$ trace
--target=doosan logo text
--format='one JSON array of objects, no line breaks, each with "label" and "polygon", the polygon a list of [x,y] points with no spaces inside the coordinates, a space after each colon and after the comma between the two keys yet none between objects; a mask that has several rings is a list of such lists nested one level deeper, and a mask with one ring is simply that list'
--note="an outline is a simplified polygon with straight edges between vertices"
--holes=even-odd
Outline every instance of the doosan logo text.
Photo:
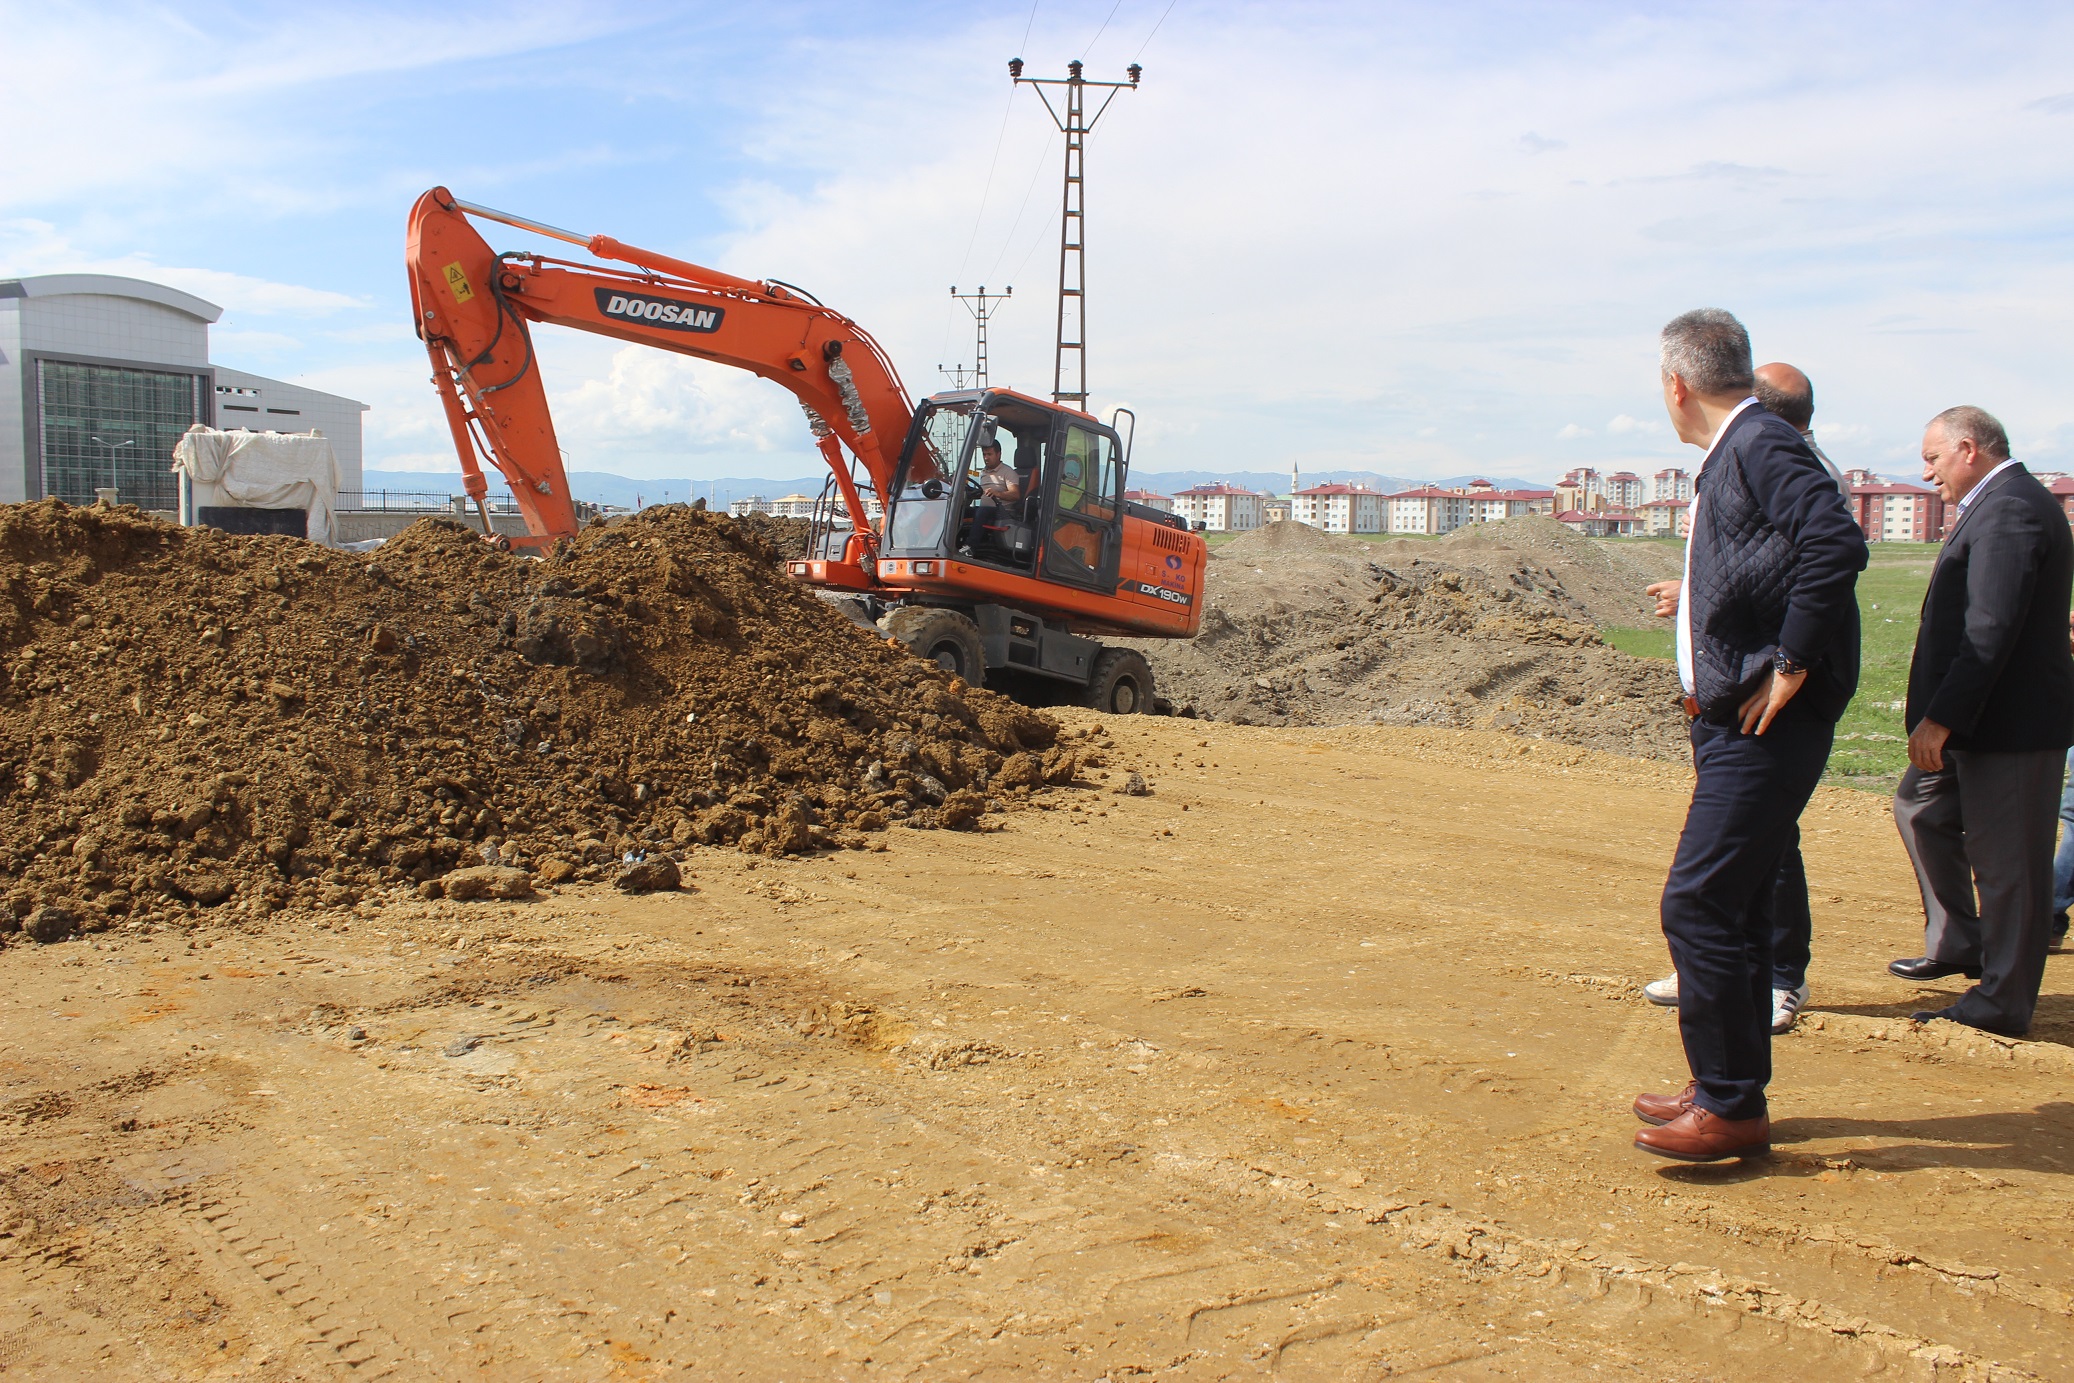
[{"label": "doosan logo text", "polygon": [[649,297],[632,296],[602,288],[594,290],[599,311],[607,317],[649,323],[671,330],[708,333],[718,330],[724,316],[724,309],[701,304]]}]

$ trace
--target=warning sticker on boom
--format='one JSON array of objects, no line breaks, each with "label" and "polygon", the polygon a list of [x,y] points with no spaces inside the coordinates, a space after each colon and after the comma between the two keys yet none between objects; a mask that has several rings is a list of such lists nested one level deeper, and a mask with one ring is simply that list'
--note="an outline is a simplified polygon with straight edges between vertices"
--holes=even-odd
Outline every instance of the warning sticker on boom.
[{"label": "warning sticker on boom", "polygon": [[464,303],[470,301],[475,294],[461,264],[456,261],[445,266],[442,272],[456,303]]}]

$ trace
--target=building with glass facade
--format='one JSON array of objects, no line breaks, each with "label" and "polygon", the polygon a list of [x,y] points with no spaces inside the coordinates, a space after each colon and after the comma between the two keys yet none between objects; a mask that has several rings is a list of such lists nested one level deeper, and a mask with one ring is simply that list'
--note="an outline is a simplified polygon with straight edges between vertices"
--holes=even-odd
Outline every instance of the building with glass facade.
[{"label": "building with glass facade", "polygon": [[0,503],[56,497],[71,503],[93,503],[97,489],[114,487],[120,502],[171,512],[177,505],[177,485],[170,469],[172,450],[182,432],[196,421],[224,428],[321,431],[333,442],[344,490],[360,488],[362,403],[209,363],[208,327],[222,316],[216,305],[164,285],[109,275],[61,274],[0,281]]}]

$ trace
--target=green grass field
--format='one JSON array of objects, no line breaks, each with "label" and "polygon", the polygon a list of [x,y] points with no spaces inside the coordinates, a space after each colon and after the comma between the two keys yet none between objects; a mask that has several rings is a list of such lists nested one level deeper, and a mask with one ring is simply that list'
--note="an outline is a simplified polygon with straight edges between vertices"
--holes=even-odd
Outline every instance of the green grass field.
[{"label": "green grass field", "polygon": [[[1902,705],[1921,605],[1938,545],[1882,542],[1871,544],[1871,561],[1857,585],[1862,624],[1862,673],[1858,692],[1839,725],[1829,768],[1829,780],[1891,793],[1907,763]],[[1675,657],[1675,636],[1668,620],[1653,628],[1604,628],[1601,635],[1609,645],[1633,655],[1669,659]]]}]

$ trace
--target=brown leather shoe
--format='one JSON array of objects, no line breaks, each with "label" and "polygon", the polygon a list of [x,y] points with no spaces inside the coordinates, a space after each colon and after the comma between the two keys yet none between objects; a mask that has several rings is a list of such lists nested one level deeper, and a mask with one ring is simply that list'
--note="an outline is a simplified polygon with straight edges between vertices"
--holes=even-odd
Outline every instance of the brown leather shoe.
[{"label": "brown leather shoe", "polygon": [[1695,1105],[1663,1126],[1641,1129],[1634,1140],[1636,1147],[1659,1156],[1692,1162],[1705,1162],[1769,1153],[1769,1118],[1725,1120]]},{"label": "brown leather shoe", "polygon": [[1646,1093],[1637,1096],[1633,1105],[1633,1113],[1646,1124],[1657,1126],[1667,1125],[1692,1107],[1697,1082],[1688,1082],[1687,1086],[1676,1096]]}]

